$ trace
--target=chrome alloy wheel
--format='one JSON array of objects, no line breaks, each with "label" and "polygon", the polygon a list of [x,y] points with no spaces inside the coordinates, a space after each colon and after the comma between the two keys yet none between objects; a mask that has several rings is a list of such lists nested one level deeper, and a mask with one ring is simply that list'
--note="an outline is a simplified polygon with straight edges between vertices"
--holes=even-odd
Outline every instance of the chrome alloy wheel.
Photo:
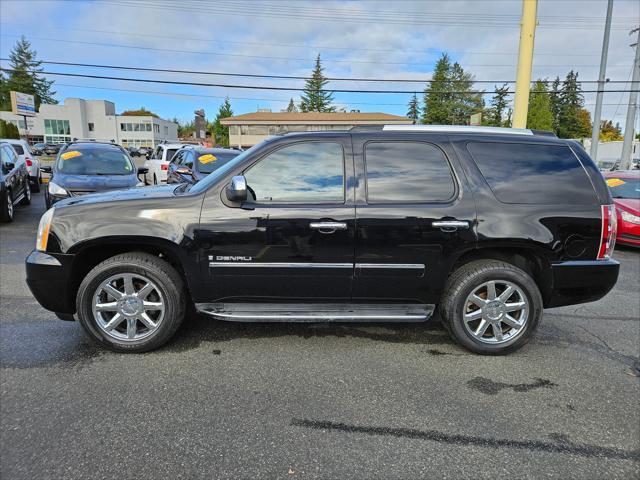
[{"label": "chrome alloy wheel", "polygon": [[463,311],[465,328],[476,340],[490,344],[500,344],[512,340],[524,331],[529,312],[529,303],[525,294],[516,284],[505,280],[496,280],[484,283],[473,290],[467,297]]},{"label": "chrome alloy wheel", "polygon": [[121,273],[110,277],[98,286],[93,296],[92,311],[98,327],[108,335],[122,341],[137,341],[151,336],[159,327],[164,317],[165,309],[165,301],[159,288],[150,280],[142,275],[129,273]]}]

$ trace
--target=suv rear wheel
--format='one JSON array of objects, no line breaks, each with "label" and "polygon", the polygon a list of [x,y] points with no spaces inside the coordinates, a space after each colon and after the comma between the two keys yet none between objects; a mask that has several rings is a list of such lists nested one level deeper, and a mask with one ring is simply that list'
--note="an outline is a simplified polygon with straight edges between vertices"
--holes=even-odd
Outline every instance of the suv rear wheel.
[{"label": "suv rear wheel", "polygon": [[104,261],[91,270],[81,283],[77,296],[77,310],[80,323],[92,338],[110,349],[123,352],[144,352],[160,347],[172,337],[184,319],[186,306],[185,305],[184,284],[181,277],[173,267],[161,258],[143,252],[136,252],[117,255]]},{"label": "suv rear wheel", "polygon": [[492,355],[505,354],[519,349],[530,339],[542,316],[543,304],[539,289],[530,275],[513,265],[499,261],[472,261],[454,272],[449,279],[441,305],[443,322],[455,340],[466,348],[476,353]]}]

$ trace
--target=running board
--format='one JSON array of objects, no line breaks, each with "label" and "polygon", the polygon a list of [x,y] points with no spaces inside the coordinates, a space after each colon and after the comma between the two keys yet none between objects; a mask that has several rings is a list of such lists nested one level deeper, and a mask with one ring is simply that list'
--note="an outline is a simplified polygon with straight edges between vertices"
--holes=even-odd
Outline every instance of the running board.
[{"label": "running board", "polygon": [[250,303],[198,303],[195,308],[200,312],[224,320],[240,322],[423,322],[430,318],[434,310],[434,305],[418,304],[324,304],[320,303],[296,304]]}]

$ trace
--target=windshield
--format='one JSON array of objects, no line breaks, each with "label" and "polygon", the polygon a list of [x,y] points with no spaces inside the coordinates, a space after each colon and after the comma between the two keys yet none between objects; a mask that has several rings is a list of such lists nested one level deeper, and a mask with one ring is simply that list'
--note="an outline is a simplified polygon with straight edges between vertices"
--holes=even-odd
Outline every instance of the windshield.
[{"label": "windshield", "polygon": [[197,152],[198,164],[199,162],[198,170],[202,173],[208,174],[219,168],[233,159],[241,152],[220,152],[204,150]]},{"label": "windshield", "polygon": [[210,174],[190,188],[189,192],[196,193],[206,190],[210,186],[216,183],[219,179],[224,177],[238,165],[258,147],[265,142],[262,142],[241,153],[234,158],[215,170]]},{"label": "windshield", "polygon": [[83,147],[67,150],[60,154],[57,161],[57,171],[67,174],[88,175],[128,175],[134,172],[133,166],[128,156],[117,148],[105,148]]},{"label": "windshield", "polygon": [[616,178],[607,178],[606,182],[610,189],[613,198],[624,199],[640,199],[640,179]]}]

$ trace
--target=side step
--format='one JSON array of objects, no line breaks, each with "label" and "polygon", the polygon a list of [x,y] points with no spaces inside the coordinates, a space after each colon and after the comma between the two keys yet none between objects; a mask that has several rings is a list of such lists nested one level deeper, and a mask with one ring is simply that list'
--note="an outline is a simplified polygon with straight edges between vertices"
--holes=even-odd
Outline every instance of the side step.
[{"label": "side step", "polygon": [[241,322],[406,322],[422,322],[428,320],[433,313],[435,306],[423,304],[330,304],[314,303],[292,304],[256,303],[201,303],[196,305],[196,309],[200,312],[223,320]]}]

